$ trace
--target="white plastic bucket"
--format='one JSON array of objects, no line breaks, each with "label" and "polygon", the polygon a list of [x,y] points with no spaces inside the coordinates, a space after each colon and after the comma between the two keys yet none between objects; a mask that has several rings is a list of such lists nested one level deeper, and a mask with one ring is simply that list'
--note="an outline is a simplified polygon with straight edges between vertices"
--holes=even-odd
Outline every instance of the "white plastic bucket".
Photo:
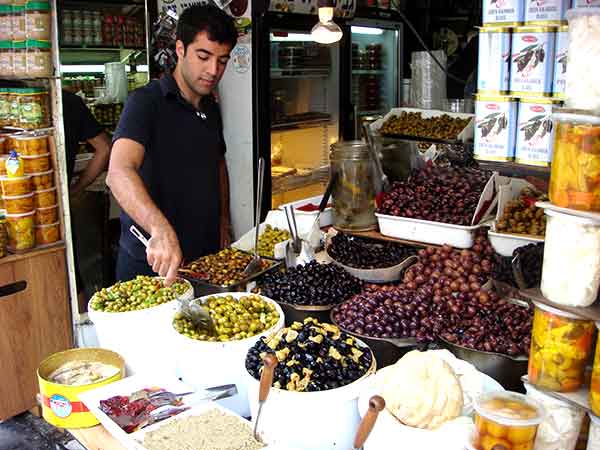
[{"label": "white plastic bucket", "polygon": [[[351,449],[360,420],[358,408],[358,399],[361,392],[375,370],[375,359],[373,356],[373,365],[363,377],[345,386],[331,390],[315,392],[296,392],[272,388],[266,401],[263,405],[257,431],[264,441],[277,448],[293,443],[294,449],[313,450]],[[246,381],[252,417],[255,418],[258,410],[258,400],[259,382],[244,369],[244,376]]]},{"label": "white plastic bucket", "polygon": [[[237,395],[220,401],[218,403],[244,417],[250,416],[245,380],[241,374],[246,373],[245,361],[248,350],[263,336],[267,336],[280,330],[284,325],[285,320],[283,311],[278,304],[271,299],[261,296],[265,300],[274,305],[279,315],[279,319],[274,326],[257,335],[241,340],[225,342],[214,342],[195,340],[182,335],[175,330],[172,325],[173,314],[171,314],[171,322],[169,328],[171,337],[170,341],[176,354],[175,358],[177,374],[186,384],[198,389],[227,384],[236,384],[238,391]],[[201,302],[210,297],[217,297],[230,296],[236,299],[252,294],[241,292],[233,292],[206,296],[199,299]]]},{"label": "white plastic bucket", "polygon": [[[143,372],[158,373],[168,375],[175,375],[175,360],[169,332],[173,316],[178,307],[178,301],[174,300],[148,309],[123,312],[108,312],[96,311],[88,304],[88,316],[94,324],[100,347],[112,350],[122,355],[126,363],[127,375]],[[193,288],[188,281],[183,280],[188,285],[188,289],[180,298],[193,299]]]}]

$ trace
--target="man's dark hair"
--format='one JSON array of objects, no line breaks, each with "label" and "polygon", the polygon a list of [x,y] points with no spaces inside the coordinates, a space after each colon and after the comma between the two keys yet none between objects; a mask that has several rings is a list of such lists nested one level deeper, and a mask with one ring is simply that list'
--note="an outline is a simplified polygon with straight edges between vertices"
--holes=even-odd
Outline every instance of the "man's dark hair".
[{"label": "man's dark hair", "polygon": [[232,48],[236,45],[238,34],[233,19],[223,11],[214,5],[198,3],[186,8],[179,17],[176,33],[176,39],[183,41],[185,51],[189,44],[194,41],[197,34],[201,32],[206,32],[210,41],[215,41],[221,44],[229,44]]}]

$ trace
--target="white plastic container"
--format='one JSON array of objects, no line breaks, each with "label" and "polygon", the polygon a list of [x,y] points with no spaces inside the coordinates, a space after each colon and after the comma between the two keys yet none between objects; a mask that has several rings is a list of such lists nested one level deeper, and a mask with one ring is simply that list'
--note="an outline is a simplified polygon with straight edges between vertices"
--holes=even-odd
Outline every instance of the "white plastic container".
[{"label": "white plastic container", "polygon": [[[361,392],[375,370],[375,364],[363,377],[348,385],[335,389],[317,392],[294,392],[271,387],[268,398],[262,408],[258,429],[259,435],[274,448],[286,447],[291,444],[296,450],[318,450],[351,449],[360,420],[358,408],[358,399]],[[244,375],[247,385],[249,401],[253,419],[258,412],[258,399],[259,381],[255,379],[244,369]],[[363,343],[357,339],[357,343],[364,347]]]},{"label": "white plastic container", "polygon": [[524,164],[548,167],[552,160],[554,141],[553,124],[551,118],[554,106],[559,106],[557,101],[549,99],[522,99],[519,104],[518,113],[515,158],[516,162]]},{"label": "white plastic container", "polygon": [[525,22],[527,25],[534,24],[558,25],[566,20],[566,12],[570,5],[572,0],[535,0],[533,1],[526,2],[525,15]]},{"label": "white plastic container", "polygon": [[554,71],[552,92],[554,98],[564,100],[565,96],[566,80],[569,42],[568,25],[562,25],[556,30],[555,50]]},{"label": "white plastic container", "polygon": [[484,25],[496,25],[513,26],[520,25],[524,20],[524,6],[525,2],[522,0],[506,0],[499,2],[487,0],[483,0],[483,14],[482,21]]},{"label": "white plastic container", "polygon": [[413,241],[439,245],[448,244],[454,247],[461,248],[469,248],[473,245],[475,232],[479,227],[479,225],[471,226],[464,226],[393,216],[376,213],[381,234],[391,237]]},{"label": "white plastic container", "polygon": [[590,423],[588,437],[588,441],[587,445],[586,450],[600,450],[600,418],[591,413],[588,413],[590,419]]},{"label": "white plastic container", "polygon": [[[172,327],[173,314],[170,315],[170,322],[169,331],[171,337],[169,341],[173,348],[177,349],[175,357],[177,373],[181,378],[183,382],[197,389],[226,384],[236,384],[238,391],[236,396],[219,401],[220,404],[245,417],[250,415],[245,379],[242,374],[246,373],[245,360],[248,350],[262,337],[276,332],[283,328],[285,320],[283,312],[278,304],[269,298],[262,296],[265,300],[274,305],[279,315],[279,319],[276,325],[261,333],[243,340],[224,342],[214,342],[195,340],[180,334]],[[199,301],[202,302],[211,297],[231,296],[236,299],[250,295],[247,293],[235,292],[200,297]]]},{"label": "white plastic container", "polygon": [[476,113],[476,125],[474,139],[474,158],[482,160],[507,161],[514,159],[517,115],[517,102],[513,97],[507,96],[495,96],[477,95],[475,109]]},{"label": "white plastic container", "polygon": [[502,256],[509,257],[513,255],[514,250],[527,245],[544,242],[544,238],[537,238],[530,236],[521,235],[509,233],[501,233],[493,231],[488,231],[488,237],[495,251]]},{"label": "white plastic container", "polygon": [[[318,211],[310,211],[310,212],[299,210],[296,208],[309,204],[319,206],[323,196],[321,195],[289,203],[280,206],[279,209],[283,211],[285,206],[293,206],[297,221],[304,221],[309,220],[311,225],[316,218]],[[331,226],[333,222],[333,207],[331,206],[325,208],[319,219],[319,225],[321,228]],[[330,198],[329,203],[332,203]]]},{"label": "white plastic container", "polygon": [[[597,7],[572,9],[567,12],[567,16],[569,23],[569,67],[566,77],[566,104],[567,108],[586,110],[593,113],[600,113],[600,86],[597,75],[600,71],[600,47],[598,43],[600,39],[600,12],[599,1],[595,1]],[[577,4],[584,4],[587,0],[576,0]]]},{"label": "white plastic container", "polygon": [[511,50],[511,37],[510,28],[506,27],[482,27],[479,32],[479,42],[477,88],[479,94],[497,95],[502,94],[508,94],[509,88],[509,74]]},{"label": "white plastic container", "polygon": [[558,304],[570,306],[584,307],[589,306],[596,300],[600,283],[600,221],[557,211],[546,206],[545,212],[547,216],[546,233],[541,285],[542,294],[551,301]]},{"label": "white plastic container", "polygon": [[555,27],[533,26],[526,27],[518,27],[513,30],[511,49],[510,87],[511,95],[518,97],[527,97],[552,96],[552,84],[554,71]]},{"label": "white plastic container", "polygon": [[[154,307],[136,311],[118,312],[105,312],[93,310],[90,303],[88,307],[88,316],[94,324],[100,346],[114,351],[122,355],[125,360],[128,375],[148,371],[168,375],[175,375],[175,357],[170,338],[171,321],[178,306],[178,301],[174,300]],[[194,297],[192,285],[188,281],[182,280],[188,285],[188,290],[180,297],[192,300]]]},{"label": "white plastic container", "polygon": [[566,402],[557,399],[544,393],[527,383],[525,385],[527,396],[541,403],[546,413],[543,420],[539,426],[534,447],[537,450],[573,450],[575,449],[585,413],[583,409],[577,408]]}]

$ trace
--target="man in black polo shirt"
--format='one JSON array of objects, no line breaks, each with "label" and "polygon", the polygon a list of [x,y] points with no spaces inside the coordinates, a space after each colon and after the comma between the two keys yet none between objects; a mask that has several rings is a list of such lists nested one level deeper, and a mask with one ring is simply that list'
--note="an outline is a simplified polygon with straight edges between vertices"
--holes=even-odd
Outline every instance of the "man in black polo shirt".
[{"label": "man in black polo shirt", "polygon": [[[237,32],[232,19],[215,6],[195,4],[181,14],[177,28],[176,51],[179,60],[172,76],[168,74],[131,94],[126,104],[114,136],[107,182],[122,208],[120,246],[117,264],[117,279],[128,280],[139,274],[157,274],[167,277],[167,282],[174,280],[183,257],[187,259],[214,252],[229,244],[229,196],[228,177],[224,155],[225,149],[220,112],[212,94],[224,71],[237,38]],[[147,251],[128,230],[133,223],[149,235],[149,245]]]}]

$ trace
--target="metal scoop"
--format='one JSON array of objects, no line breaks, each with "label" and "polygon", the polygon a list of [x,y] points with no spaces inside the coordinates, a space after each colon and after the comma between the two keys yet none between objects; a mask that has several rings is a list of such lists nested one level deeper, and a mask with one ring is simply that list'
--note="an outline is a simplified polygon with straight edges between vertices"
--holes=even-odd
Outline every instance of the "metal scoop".
[{"label": "metal scoop", "polygon": [[383,170],[381,162],[372,133],[368,124],[363,122],[363,130],[367,144],[374,162],[376,171],[381,180],[383,192],[388,192],[390,188],[390,184],[389,180],[387,176]]},{"label": "metal scoop", "polygon": [[210,335],[216,335],[216,328],[213,319],[210,315],[208,310],[198,303],[198,299],[190,300],[183,298],[179,298],[180,308],[180,313],[186,318],[192,322],[197,329],[204,330]]},{"label": "metal scoop", "polygon": [[273,381],[275,369],[278,363],[278,360],[276,356],[272,354],[267,354],[263,359],[264,364],[260,379],[259,392],[259,406],[255,421],[253,433],[256,440],[260,440],[257,433],[258,425],[262,408],[268,396]]},{"label": "metal scoop", "polygon": [[260,157],[258,163],[257,192],[255,214],[255,235],[254,254],[253,258],[244,270],[242,274],[245,278],[260,271],[262,267],[260,255],[258,253],[258,246],[260,229],[261,211],[261,203],[263,187],[264,171],[264,159]]},{"label": "metal scoop", "polygon": [[379,413],[385,408],[385,401],[381,396],[375,395],[369,401],[369,407],[367,413],[363,418],[356,433],[353,445],[353,450],[361,450],[373,429]]}]

